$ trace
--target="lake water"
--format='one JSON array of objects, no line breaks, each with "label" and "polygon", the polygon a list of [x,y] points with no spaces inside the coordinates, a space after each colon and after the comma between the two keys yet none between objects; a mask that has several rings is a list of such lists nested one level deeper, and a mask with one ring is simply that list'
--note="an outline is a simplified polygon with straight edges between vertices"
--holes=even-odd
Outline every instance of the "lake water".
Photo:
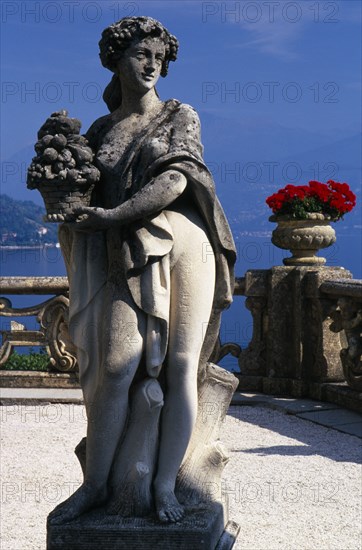
[{"label": "lake water", "polygon": [[[0,250],[1,276],[66,276],[65,268],[60,248],[46,248],[36,249]],[[267,236],[247,236],[243,235],[236,239],[238,258],[235,271],[237,276],[243,276],[248,269],[267,269],[274,265],[282,265],[282,259],[290,254],[273,246]],[[361,231],[357,230],[354,234],[338,236],[337,243],[322,253],[327,259],[327,265],[334,266],[342,266],[351,271],[355,279],[362,279],[361,250]],[[244,307],[244,297],[235,297],[234,303],[228,310],[224,312],[221,330],[221,342],[237,342],[244,348],[252,337],[252,320],[250,312]],[[15,308],[38,304],[49,296],[30,296],[7,296]],[[16,320],[23,323],[29,329],[36,330],[38,326],[35,319],[31,317],[23,318],[18,317]],[[236,359],[227,356],[222,363],[225,367],[237,370]],[[10,318],[0,317],[1,330],[9,330]]]}]

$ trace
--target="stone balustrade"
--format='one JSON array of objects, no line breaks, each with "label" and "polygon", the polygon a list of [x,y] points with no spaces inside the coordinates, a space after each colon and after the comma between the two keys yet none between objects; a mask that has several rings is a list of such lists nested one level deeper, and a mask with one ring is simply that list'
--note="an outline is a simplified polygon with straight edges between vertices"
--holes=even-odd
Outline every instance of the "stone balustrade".
[{"label": "stone balustrade", "polygon": [[[339,384],[342,389],[348,384],[351,390],[359,393],[362,389],[362,280],[354,280],[350,272],[341,267],[299,267],[277,266],[267,270],[248,270],[244,277],[236,278],[235,295],[246,297],[245,305],[250,310],[253,320],[253,332],[251,340],[244,350],[235,342],[218,342],[211,360],[218,361],[229,353],[236,357],[240,370],[240,389],[293,396],[310,396],[320,399],[324,397],[323,387],[329,384]],[[37,305],[23,308],[14,308],[8,297],[0,297],[0,315],[7,317],[35,317],[39,325],[38,330],[28,330],[20,323],[12,321],[8,330],[2,330],[2,344],[0,350],[0,366],[6,362],[15,346],[44,346],[49,355],[51,367],[56,371],[69,372],[76,370],[75,351],[69,337],[67,324],[68,306],[68,282],[66,277],[1,277],[0,282],[0,294],[6,296],[23,294],[50,297]]]},{"label": "stone balustrade", "polygon": [[333,303],[334,309],[332,316],[333,322],[330,327],[332,331],[339,333],[343,332],[345,340],[345,344],[340,353],[344,376],[348,384],[357,391],[362,391],[362,280],[341,279],[337,281],[327,281],[322,284],[320,289],[325,298]]},{"label": "stone balustrade", "polygon": [[66,372],[74,371],[76,367],[75,349],[69,337],[67,324],[69,300],[68,295],[68,281],[66,277],[1,277],[0,282],[0,294],[13,295],[56,295],[36,305],[20,308],[14,308],[9,298],[0,297],[0,316],[7,317],[35,317],[39,325],[39,330],[27,330],[24,325],[11,320],[9,330],[1,330],[2,338],[2,344],[0,348],[0,366],[4,364],[10,356],[14,348],[18,346],[44,346],[49,356],[50,366],[55,370]]}]

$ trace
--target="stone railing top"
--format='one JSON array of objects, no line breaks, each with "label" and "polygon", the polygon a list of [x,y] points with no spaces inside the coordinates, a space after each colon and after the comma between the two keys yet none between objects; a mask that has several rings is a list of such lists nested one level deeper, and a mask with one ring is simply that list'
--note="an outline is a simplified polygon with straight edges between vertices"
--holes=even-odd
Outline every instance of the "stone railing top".
[{"label": "stone railing top", "polygon": [[362,300],[362,279],[337,279],[335,280],[327,281],[323,283],[320,288],[320,291],[326,294],[331,295],[338,296],[342,295]]},{"label": "stone railing top", "polygon": [[[22,294],[63,294],[68,292],[69,288],[68,277],[32,277],[26,276],[24,277],[0,277],[0,294],[11,294],[15,295]],[[243,296],[245,292],[245,277],[236,277],[235,282],[235,295]]]},{"label": "stone railing top", "polygon": [[[68,292],[69,286],[67,277],[31,277],[28,276],[24,277],[0,277],[0,294],[11,294],[15,295],[20,294],[63,294]],[[343,295],[362,299],[362,280],[354,279],[345,279],[337,278],[330,281],[323,282],[320,288],[321,292],[331,295]],[[236,277],[234,295],[241,296],[245,295],[246,285],[246,277]]]},{"label": "stone railing top", "polygon": [[[67,277],[31,277],[27,276],[25,277],[0,277],[0,293],[3,294],[63,294],[68,292],[69,286]],[[320,287],[320,291],[326,294],[333,295],[342,295],[362,299],[362,279],[336,279],[323,282]],[[238,296],[245,296],[246,284],[246,277],[236,277],[234,294]]]},{"label": "stone railing top", "polygon": [[66,277],[28,277],[0,277],[0,294],[11,294],[15,295],[22,294],[33,294],[37,295],[48,294],[62,294],[67,293],[69,289],[68,278]]}]

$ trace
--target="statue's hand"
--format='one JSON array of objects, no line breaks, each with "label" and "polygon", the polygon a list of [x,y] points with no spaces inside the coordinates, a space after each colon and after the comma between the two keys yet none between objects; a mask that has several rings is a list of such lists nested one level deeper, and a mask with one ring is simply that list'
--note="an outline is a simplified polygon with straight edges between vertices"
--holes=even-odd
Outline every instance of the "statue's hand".
[{"label": "statue's hand", "polygon": [[72,213],[71,217],[65,220],[71,228],[77,231],[88,232],[94,232],[108,229],[114,222],[114,216],[112,216],[112,211],[97,207],[77,207]]}]

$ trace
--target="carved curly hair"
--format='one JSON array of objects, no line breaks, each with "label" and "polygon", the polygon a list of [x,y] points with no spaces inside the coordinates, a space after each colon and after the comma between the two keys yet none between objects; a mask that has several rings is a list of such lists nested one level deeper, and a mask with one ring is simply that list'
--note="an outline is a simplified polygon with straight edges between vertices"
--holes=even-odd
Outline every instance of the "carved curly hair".
[{"label": "carved curly hair", "polygon": [[142,39],[146,37],[156,37],[161,39],[165,45],[165,57],[161,71],[161,77],[167,76],[169,62],[177,60],[178,42],[175,36],[171,35],[161,23],[151,17],[141,17],[126,17],[108,27],[103,31],[101,39],[99,43],[100,51],[100,58],[103,66],[115,73],[118,62],[123,53],[131,44],[136,39]]}]

